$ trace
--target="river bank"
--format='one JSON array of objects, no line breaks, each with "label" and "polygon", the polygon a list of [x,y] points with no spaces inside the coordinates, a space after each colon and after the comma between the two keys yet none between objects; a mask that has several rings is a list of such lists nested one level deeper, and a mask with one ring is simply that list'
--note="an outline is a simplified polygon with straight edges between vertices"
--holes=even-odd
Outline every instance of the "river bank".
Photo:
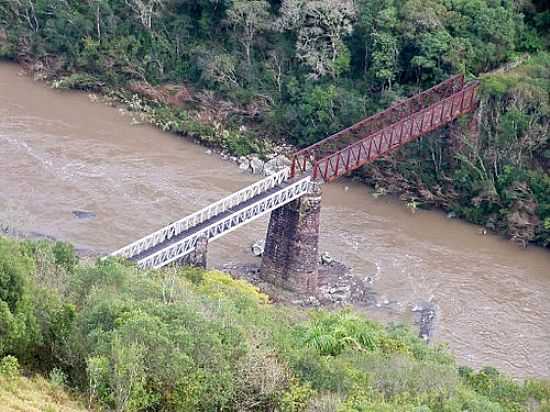
[{"label": "river bank", "polygon": [[[507,165],[502,174],[494,163],[496,177],[488,175],[481,156],[483,151],[500,151],[497,142],[487,143],[485,138],[480,138],[480,129],[495,128],[492,111],[505,100],[519,100],[523,91],[508,80],[517,78],[517,73],[508,74],[508,70],[516,70],[526,78],[524,87],[538,81],[523,65],[535,72],[544,61],[544,55],[538,59],[526,59],[527,63],[514,65],[504,70],[482,77],[482,107],[475,115],[477,120],[473,121],[470,115],[450,126],[434,132],[429,136],[354,173],[354,177],[376,191],[378,195],[392,194],[412,208],[443,210],[450,216],[480,225],[480,232],[497,233],[524,247],[531,243],[549,247],[550,241],[546,228],[550,223],[545,214],[550,186],[543,170],[549,162],[543,158],[537,161],[540,165],[527,174],[519,168]],[[270,138],[257,119],[261,112],[248,114],[247,109],[206,91],[196,90],[187,84],[152,85],[144,81],[132,81],[123,88],[114,88],[102,82],[89,82],[85,74],[74,73],[62,77],[41,62],[36,63],[31,60],[24,63],[25,70],[37,80],[46,81],[54,88],[89,91],[90,98],[126,111],[133,124],[149,124],[204,146],[224,159],[238,164],[241,169],[262,176],[289,165],[288,157],[298,149],[284,140]],[[544,147],[544,135],[539,143],[525,141],[522,145]],[[241,122],[238,128],[233,119],[236,115]],[[532,134],[541,134],[537,128]],[[543,62],[531,64],[534,60]],[[475,183],[481,177],[482,182]],[[491,89],[498,88],[498,93]]]},{"label": "river bank", "polygon": [[[255,181],[257,177],[242,171],[231,162],[219,158],[202,147],[145,125],[133,125],[127,113],[90,101],[89,96],[80,93],[56,91],[30,80],[14,65],[0,65],[1,109],[0,132],[0,201],[12,219],[21,222],[24,230],[31,230],[77,244],[81,248],[107,253]],[[414,213],[391,197],[375,197],[358,181],[324,186],[322,212],[321,249],[352,268],[354,277],[375,279],[372,287],[377,300],[369,309],[369,317],[385,321],[415,322],[415,305],[428,302],[440,307],[433,342],[445,341],[463,364],[475,367],[493,365],[517,377],[549,376],[550,303],[549,254],[540,248],[521,249],[497,236],[481,235],[478,227],[448,218],[442,213],[419,210]],[[262,219],[212,244],[209,251],[210,265],[216,267],[231,264],[258,264],[248,248],[265,234],[267,219]],[[72,212],[76,210],[94,212],[94,219],[78,219]]]}]

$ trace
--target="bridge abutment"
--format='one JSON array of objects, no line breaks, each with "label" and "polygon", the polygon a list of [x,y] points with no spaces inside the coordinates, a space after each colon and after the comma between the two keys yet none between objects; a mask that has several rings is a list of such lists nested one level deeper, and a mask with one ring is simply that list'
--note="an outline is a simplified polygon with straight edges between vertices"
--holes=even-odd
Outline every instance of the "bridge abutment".
[{"label": "bridge abutment", "polygon": [[318,287],[319,246],[319,237],[321,198],[321,189],[319,183],[312,183],[312,189],[309,193],[294,201],[273,211],[271,217],[267,233],[261,269],[261,278],[281,287],[301,293],[316,294]]}]

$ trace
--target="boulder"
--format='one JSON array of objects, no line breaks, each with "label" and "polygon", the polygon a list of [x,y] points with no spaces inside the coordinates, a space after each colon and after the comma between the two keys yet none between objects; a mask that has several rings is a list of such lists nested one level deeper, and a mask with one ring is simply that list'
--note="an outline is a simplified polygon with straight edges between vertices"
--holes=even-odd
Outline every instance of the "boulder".
[{"label": "boulder", "polygon": [[416,322],[419,327],[419,337],[428,342],[429,342],[433,334],[434,324],[436,320],[437,314],[436,309],[436,305],[430,302],[423,302],[423,303],[413,305],[412,311],[417,314],[417,318]]},{"label": "boulder", "polygon": [[250,160],[250,168],[253,174],[258,175],[259,175],[263,174],[264,170],[264,166],[265,164],[262,160],[255,156],[253,156]]},{"label": "boulder", "polygon": [[241,157],[239,160],[239,168],[244,171],[248,171],[250,168],[250,161],[245,157]]},{"label": "boulder", "polygon": [[291,166],[291,161],[286,157],[281,155],[274,158],[265,163],[264,168],[264,174],[267,176],[277,173],[283,169]]},{"label": "boulder", "polygon": [[254,256],[259,257],[263,256],[265,246],[265,242],[263,241],[255,241],[251,246],[251,250]]},{"label": "boulder", "polygon": [[306,302],[307,302],[307,304],[311,306],[318,307],[320,306],[320,301],[314,296],[309,296]]},{"label": "boulder", "polygon": [[343,286],[331,288],[329,291],[329,295],[332,302],[336,303],[337,302],[349,302],[351,297],[351,287],[352,286],[348,285],[347,286]]},{"label": "boulder", "polygon": [[328,265],[332,264],[334,260],[328,253],[329,252],[324,252],[320,257],[320,263],[323,265]]},{"label": "boulder", "polygon": [[330,289],[329,292],[331,294],[344,294],[344,295],[349,293],[351,288],[349,287],[351,286],[338,286],[340,287],[335,287]]},{"label": "boulder", "polygon": [[94,219],[96,216],[95,212],[79,210],[75,210],[71,212],[76,218],[81,219]]}]

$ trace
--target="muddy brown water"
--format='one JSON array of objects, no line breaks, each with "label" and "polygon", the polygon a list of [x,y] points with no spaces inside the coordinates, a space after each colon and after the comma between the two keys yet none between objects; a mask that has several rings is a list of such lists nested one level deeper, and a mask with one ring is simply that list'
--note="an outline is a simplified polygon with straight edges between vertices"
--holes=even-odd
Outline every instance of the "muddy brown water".
[{"label": "muddy brown water", "polygon": [[[82,248],[103,252],[112,251],[170,222],[180,218],[258,179],[242,172],[234,164],[207,153],[205,148],[147,126],[131,126],[131,116],[117,109],[93,102],[87,94],[54,91],[26,77],[16,65],[0,64],[0,221],[8,221],[18,228],[73,242]],[[411,322],[414,316],[411,310],[415,304],[430,301],[439,309],[434,340],[446,342],[461,364],[477,367],[493,365],[519,378],[533,376],[550,378],[550,252],[533,246],[525,250],[497,236],[482,236],[477,227],[449,219],[442,213],[422,211],[413,214],[403,204],[388,198],[374,198],[365,186],[348,181],[324,186],[323,196],[321,248],[352,267],[356,276],[372,276],[379,307],[369,308],[370,316],[378,319]],[[250,244],[264,236],[267,222],[266,217],[209,245],[209,263],[214,266],[229,262],[240,263],[257,262],[249,250]],[[77,219],[73,211],[91,211],[96,218]]]}]

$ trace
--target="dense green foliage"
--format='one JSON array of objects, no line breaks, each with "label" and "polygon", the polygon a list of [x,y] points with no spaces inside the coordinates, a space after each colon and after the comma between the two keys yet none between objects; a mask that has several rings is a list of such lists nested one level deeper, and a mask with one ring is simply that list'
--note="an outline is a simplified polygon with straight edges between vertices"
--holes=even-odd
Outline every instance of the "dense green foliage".
[{"label": "dense green foliage", "polygon": [[450,134],[447,130],[434,133],[431,137],[406,147],[386,161],[381,161],[365,172],[369,180],[382,186],[396,184],[398,190],[408,190],[422,202],[439,205],[470,221],[507,234],[519,241],[534,241],[546,246],[550,245],[550,132],[550,53],[541,53],[516,68],[505,73],[496,73],[482,77],[482,100],[478,114],[481,124],[479,135],[467,134],[469,118],[459,120],[466,131],[454,129]]},{"label": "dense green foliage", "polygon": [[270,305],[266,296],[244,281],[236,281],[222,273],[188,269],[141,272],[133,267],[114,261],[104,261],[93,264],[76,264],[69,247],[60,244],[17,242],[0,238],[0,269],[3,311],[0,332],[0,376],[16,376],[19,362],[26,370],[43,372],[56,387],[69,386],[83,393],[91,406],[101,410],[132,411],[342,411],[501,411],[550,410],[550,384],[537,381],[517,383],[490,368],[478,372],[458,367],[443,347],[430,347],[401,326],[385,328],[350,311],[331,313],[313,310],[306,319],[289,308]]},{"label": "dense green foliage", "polygon": [[[238,155],[269,150],[262,137],[268,135],[300,146],[312,143],[387,105],[458,72],[477,77],[516,60],[526,62],[509,72],[495,73],[483,77],[483,100],[480,113],[481,127],[479,139],[473,138],[466,127],[449,138],[449,130],[443,130],[364,171],[370,182],[415,196],[420,204],[442,206],[469,220],[507,234],[521,242],[532,241],[548,246],[550,237],[548,173],[550,158],[549,71],[550,11],[546,0],[107,0],[76,1],[14,0],[0,2],[0,56],[20,60],[45,78],[56,79],[55,86],[88,89],[145,91],[148,98],[163,95],[155,85],[186,85],[196,92],[194,101],[175,105],[147,103],[122,91],[122,99],[139,109],[147,108],[150,121],[172,132],[195,135],[208,144],[218,144]],[[178,101],[164,96],[163,103]]]}]

